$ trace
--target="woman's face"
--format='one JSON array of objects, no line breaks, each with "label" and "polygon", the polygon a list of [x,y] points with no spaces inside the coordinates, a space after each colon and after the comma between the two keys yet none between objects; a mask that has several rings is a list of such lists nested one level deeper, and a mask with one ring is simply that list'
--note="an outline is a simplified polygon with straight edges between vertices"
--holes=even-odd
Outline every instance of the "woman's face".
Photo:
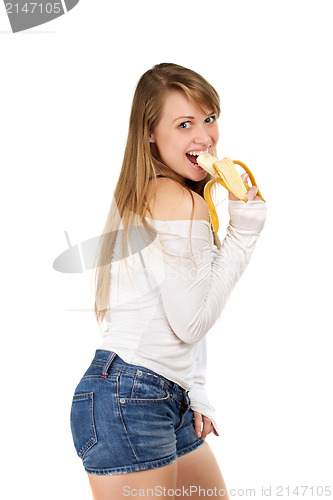
[{"label": "woman's face", "polygon": [[182,91],[171,91],[165,98],[160,120],[150,137],[150,142],[156,143],[162,161],[173,170],[185,179],[190,179],[194,181],[200,181],[206,177],[207,172],[196,164],[196,160],[197,156],[188,154],[191,152],[205,152],[212,153],[218,141],[219,135],[217,119],[211,109],[205,110],[205,113],[193,104]]}]

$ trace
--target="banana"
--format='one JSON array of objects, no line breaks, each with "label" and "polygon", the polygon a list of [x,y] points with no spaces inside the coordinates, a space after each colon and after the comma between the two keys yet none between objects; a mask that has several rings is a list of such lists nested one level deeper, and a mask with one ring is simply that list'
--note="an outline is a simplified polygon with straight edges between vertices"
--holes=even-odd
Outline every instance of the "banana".
[{"label": "banana", "polygon": [[[248,202],[247,192],[250,187],[248,184],[243,182],[239,173],[234,164],[238,164],[245,170],[248,175],[252,185],[257,186],[253,175],[249,168],[242,162],[235,160],[233,161],[228,158],[219,160],[207,153],[198,155],[196,163],[214,177],[204,186],[204,197],[209,208],[211,223],[216,234],[219,228],[219,223],[218,218],[214,204],[212,200],[211,191],[212,186],[217,182],[242,201],[244,202]],[[263,197],[258,189],[257,195],[264,201]]]}]

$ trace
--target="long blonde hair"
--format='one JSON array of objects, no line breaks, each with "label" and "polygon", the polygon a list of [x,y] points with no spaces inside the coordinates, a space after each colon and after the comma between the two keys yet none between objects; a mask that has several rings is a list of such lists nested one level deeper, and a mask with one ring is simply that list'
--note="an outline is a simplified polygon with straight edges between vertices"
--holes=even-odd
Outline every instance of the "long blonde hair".
[{"label": "long blonde hair", "polygon": [[[138,83],[134,94],[129,124],[128,136],[121,171],[115,189],[114,194],[95,259],[97,263],[95,277],[95,315],[100,326],[108,309],[111,282],[110,277],[111,263],[118,228],[122,221],[125,235],[128,228],[133,223],[134,214],[150,236],[150,227],[145,218],[148,210],[150,214],[149,203],[154,196],[157,185],[153,184],[150,199],[146,199],[149,183],[149,178],[155,178],[157,174],[163,174],[177,182],[188,190],[192,198],[192,209],[191,220],[193,220],[194,202],[192,190],[203,197],[204,186],[213,177],[208,173],[203,180],[196,182],[186,178],[184,187],[182,179],[178,174],[162,162],[154,143],[149,142],[150,136],[159,121],[164,100],[166,94],[173,90],[183,91],[190,101],[202,108],[211,109],[216,116],[220,116],[220,103],[218,94],[212,86],[201,76],[195,72],[182,66],[170,63],[163,63],[155,66],[142,75]],[[213,232],[215,245],[220,249],[221,244],[217,235]]]}]

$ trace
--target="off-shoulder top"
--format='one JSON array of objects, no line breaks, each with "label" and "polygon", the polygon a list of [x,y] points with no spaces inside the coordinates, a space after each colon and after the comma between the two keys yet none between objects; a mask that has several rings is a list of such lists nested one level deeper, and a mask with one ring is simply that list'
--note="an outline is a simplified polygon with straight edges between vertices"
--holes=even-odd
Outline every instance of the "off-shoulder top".
[{"label": "off-shoulder top", "polygon": [[210,418],[215,428],[219,432],[214,408],[207,394],[206,387],[207,352],[207,334],[220,316],[232,290],[247,266],[265,222],[267,208],[265,202],[257,200],[246,202],[229,200],[230,221],[220,250],[215,246],[210,225],[206,220],[158,220],[145,217],[156,236],[152,244],[148,241],[143,226],[136,228],[130,239],[130,249],[124,258],[120,233],[118,234],[111,268],[110,304],[102,334],[103,340],[99,348],[116,352],[125,362],[145,367],[154,371],[188,390],[192,409]]}]

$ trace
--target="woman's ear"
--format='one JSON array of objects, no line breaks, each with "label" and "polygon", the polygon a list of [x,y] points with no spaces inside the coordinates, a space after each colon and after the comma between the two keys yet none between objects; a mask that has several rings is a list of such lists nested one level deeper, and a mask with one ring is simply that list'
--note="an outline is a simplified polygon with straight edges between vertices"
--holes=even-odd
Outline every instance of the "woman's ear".
[{"label": "woman's ear", "polygon": [[149,142],[151,143],[155,143],[155,138],[153,133],[150,134]]}]

